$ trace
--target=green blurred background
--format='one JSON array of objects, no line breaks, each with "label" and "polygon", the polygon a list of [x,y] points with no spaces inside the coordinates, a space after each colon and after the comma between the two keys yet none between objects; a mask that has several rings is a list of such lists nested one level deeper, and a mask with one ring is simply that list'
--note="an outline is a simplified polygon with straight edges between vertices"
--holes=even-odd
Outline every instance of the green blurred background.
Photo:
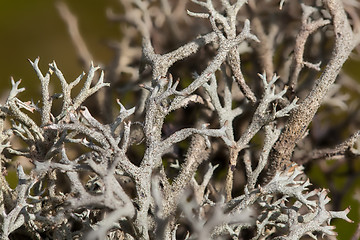
[{"label": "green blurred background", "polygon": [[[0,5],[0,93],[2,97],[5,91],[10,88],[10,75],[16,80],[22,79],[22,84],[27,90],[27,94],[39,94],[38,83],[39,81],[27,59],[33,60],[39,56],[40,58],[40,67],[45,73],[49,62],[54,60],[69,80],[79,75],[83,71],[77,57],[76,52],[69,36],[66,25],[59,16],[55,6],[56,1],[42,0],[36,0],[32,1],[24,0],[1,0]],[[77,16],[80,30],[94,58],[101,63],[108,63],[112,56],[111,50],[106,45],[106,40],[115,40],[119,39],[118,25],[114,23],[109,23],[106,18],[105,13],[106,8],[111,7],[119,10],[119,4],[114,0],[83,0],[69,1],[65,1],[74,15]]]}]

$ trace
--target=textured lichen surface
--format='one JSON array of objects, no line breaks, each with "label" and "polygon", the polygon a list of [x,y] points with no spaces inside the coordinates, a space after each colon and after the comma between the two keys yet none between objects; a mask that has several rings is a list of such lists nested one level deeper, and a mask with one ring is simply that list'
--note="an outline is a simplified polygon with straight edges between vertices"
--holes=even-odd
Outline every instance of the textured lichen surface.
[{"label": "textured lichen surface", "polygon": [[[335,238],[337,234],[333,219],[349,226],[354,225],[349,216],[355,210],[340,204],[352,192],[358,175],[359,113],[358,109],[359,83],[342,71],[343,64],[352,56],[357,57],[356,49],[360,41],[359,3],[349,0],[297,1],[187,0],[120,0],[117,7],[105,11],[109,24],[120,26],[120,40],[107,40],[106,44],[114,56],[108,63],[102,62],[91,52],[76,15],[64,1],[55,2],[58,16],[65,24],[83,72],[67,76],[60,61],[51,61],[46,68],[40,57],[29,59],[29,65],[34,71],[32,80],[10,78],[11,89],[0,103],[0,151],[1,155],[0,196],[0,233],[2,239],[237,239],[276,239]],[[28,85],[37,85],[38,94],[26,95]],[[360,231],[351,232],[352,239],[357,239]],[[12,169],[16,169],[17,181],[13,181]],[[339,174],[345,183],[339,190]],[[325,188],[318,186],[322,176]]]}]

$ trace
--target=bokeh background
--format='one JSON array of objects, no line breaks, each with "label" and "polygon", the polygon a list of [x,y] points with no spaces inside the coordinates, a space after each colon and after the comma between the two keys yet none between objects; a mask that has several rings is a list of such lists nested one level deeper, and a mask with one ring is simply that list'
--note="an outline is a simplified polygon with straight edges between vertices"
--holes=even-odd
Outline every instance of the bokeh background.
[{"label": "bokeh background", "polygon": [[[22,86],[26,87],[28,94],[39,94],[38,83],[39,81],[27,59],[33,60],[39,56],[40,58],[40,67],[45,73],[49,62],[55,60],[58,66],[63,72],[66,78],[72,79],[80,74],[83,70],[79,62],[73,45],[70,38],[65,24],[60,17],[55,6],[56,1],[40,0],[31,1],[23,0],[16,0],[12,1],[0,1],[0,89],[1,97],[10,87],[10,77],[13,76],[15,80],[22,79]],[[114,0],[79,0],[75,1],[63,1],[68,5],[70,9],[77,17],[80,30],[94,58],[99,61],[97,64],[106,63],[112,58],[112,52],[106,45],[106,41],[119,39],[120,35],[120,31],[118,31],[118,24],[107,21],[105,14],[106,8],[119,8],[119,4]]]},{"label": "bokeh background", "polygon": [[[25,101],[40,95],[39,81],[27,59],[33,60],[39,56],[41,69],[46,72],[49,63],[55,60],[67,79],[74,79],[83,71],[65,24],[60,17],[55,7],[56,1],[42,0],[2,0],[0,4],[0,103],[3,104],[11,85],[10,80],[11,75],[16,81],[22,79],[21,86],[27,88],[26,92],[21,95]],[[80,30],[83,37],[93,56],[97,60],[96,64],[107,64],[113,56],[113,52],[105,44],[110,40],[119,40],[121,36],[118,23],[109,22],[106,17],[105,12],[108,7],[117,10],[121,10],[117,0],[67,0],[66,2],[73,14],[77,16]],[[335,222],[339,233],[338,239],[350,239],[354,232],[359,221],[359,209],[358,202],[354,199],[360,186],[360,182],[358,178],[354,184],[346,186],[346,173],[350,170],[360,173],[360,163],[355,164],[359,169],[350,169],[346,165],[338,169],[338,179],[336,183],[339,190],[347,187],[351,189],[340,203],[342,209],[351,206],[352,210],[349,216],[356,223],[352,224],[341,221]],[[319,186],[328,188],[326,177],[318,168],[308,169],[313,183]],[[345,64],[344,69],[349,75],[360,80],[360,62],[354,58]],[[16,179],[15,172],[9,171],[9,179]]]}]

